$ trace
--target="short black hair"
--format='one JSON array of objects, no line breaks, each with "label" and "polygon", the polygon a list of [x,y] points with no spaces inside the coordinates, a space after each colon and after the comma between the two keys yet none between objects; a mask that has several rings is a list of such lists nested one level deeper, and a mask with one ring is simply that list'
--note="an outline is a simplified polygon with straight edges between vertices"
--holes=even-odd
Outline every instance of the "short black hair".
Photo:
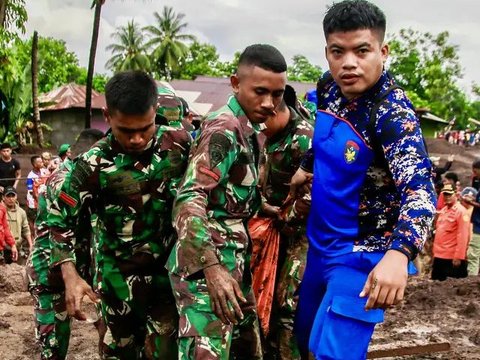
[{"label": "short black hair", "polygon": [[31,165],[33,166],[34,163],[37,158],[40,158],[41,160],[41,156],[39,155],[35,155],[31,157]]},{"label": "short black hair", "polygon": [[447,172],[444,176],[444,178],[451,180],[455,183],[459,180],[458,175],[454,172]]},{"label": "short black hair", "polygon": [[7,142],[3,143],[2,143],[0,147],[0,150],[7,149],[12,149],[11,145]]},{"label": "short black hair", "polygon": [[105,87],[105,95],[107,107],[110,112],[117,111],[127,115],[143,115],[153,106],[155,107],[157,103],[157,87],[155,81],[146,73],[142,71],[126,71],[115,74],[107,83]]},{"label": "short black hair", "polygon": [[480,159],[476,159],[472,164],[472,168],[475,169],[480,169]]},{"label": "short black hair", "polygon": [[329,7],[324,18],[323,23],[324,34],[326,38],[331,34],[337,32],[344,32],[368,29],[378,31],[382,43],[384,39],[386,28],[386,18],[384,13],[377,6],[370,2],[365,0],[344,0]]},{"label": "short black hair", "polygon": [[[283,95],[283,101],[285,104],[286,105],[293,108],[296,108],[297,97],[295,89],[291,86],[292,85],[287,84]],[[278,109],[282,110],[284,109],[280,108]]]},{"label": "short black hair", "polygon": [[268,70],[277,73],[281,73],[287,71],[287,65],[284,57],[279,50],[272,46],[267,44],[255,44],[247,47],[241,54],[239,58],[238,66],[244,65],[249,66],[257,66],[265,70]]}]

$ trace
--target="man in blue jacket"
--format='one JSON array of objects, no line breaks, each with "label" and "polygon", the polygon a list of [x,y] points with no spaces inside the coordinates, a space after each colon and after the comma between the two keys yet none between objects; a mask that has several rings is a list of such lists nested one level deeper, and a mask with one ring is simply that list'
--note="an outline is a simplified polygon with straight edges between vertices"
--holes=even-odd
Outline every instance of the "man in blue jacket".
[{"label": "man in blue jacket", "polygon": [[435,195],[431,173],[431,164],[425,148],[419,124],[412,105],[402,89],[398,88],[384,69],[389,47],[384,42],[386,22],[383,12],[376,6],[364,0],[348,0],[332,5],[327,11],[323,24],[327,43],[325,51],[331,74],[318,95],[318,110],[312,149],[305,156],[301,167],[292,180],[292,194],[299,185],[312,180],[312,202],[307,230],[309,249],[306,269],[301,289],[296,321],[297,336],[304,358],[311,351],[317,359],[365,359],[369,343],[376,323],[383,321],[384,309],[402,300],[407,282],[408,261],[414,259],[429,234],[435,210]]}]

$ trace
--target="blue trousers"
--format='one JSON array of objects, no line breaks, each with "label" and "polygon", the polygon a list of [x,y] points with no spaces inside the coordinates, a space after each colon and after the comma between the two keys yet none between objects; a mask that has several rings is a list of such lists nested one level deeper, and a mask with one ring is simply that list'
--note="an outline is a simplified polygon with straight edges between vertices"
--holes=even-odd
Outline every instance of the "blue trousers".
[{"label": "blue trousers", "polygon": [[299,301],[295,322],[295,331],[300,349],[303,354],[313,353],[315,359],[356,360],[366,358],[369,343],[376,324],[383,321],[384,311],[380,309],[365,311],[364,307],[368,298],[359,297],[369,273],[383,257],[384,253],[374,253],[356,252],[332,258],[324,258],[313,249],[309,249],[306,268],[300,290]]}]

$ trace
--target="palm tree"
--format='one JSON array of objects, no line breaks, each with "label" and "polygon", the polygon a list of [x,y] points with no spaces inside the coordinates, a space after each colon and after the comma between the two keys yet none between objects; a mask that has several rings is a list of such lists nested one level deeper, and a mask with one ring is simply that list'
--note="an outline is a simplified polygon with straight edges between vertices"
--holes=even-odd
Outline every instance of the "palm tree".
[{"label": "palm tree", "polygon": [[137,24],[132,20],[125,26],[118,27],[111,37],[117,41],[117,42],[106,47],[106,49],[112,52],[113,56],[106,62],[106,67],[114,71],[115,72],[127,70],[142,70],[148,72],[150,71],[150,62],[146,53],[145,38]]},{"label": "palm tree", "polygon": [[146,46],[153,46],[152,59],[152,68],[156,66],[156,71],[160,76],[170,80],[174,71],[178,68],[178,64],[181,59],[187,56],[188,52],[188,46],[182,41],[194,41],[195,37],[192,35],[180,33],[189,25],[182,21],[186,14],[180,13],[176,14],[172,7],[164,6],[161,16],[158,12],[153,13],[157,24],[143,28],[150,34],[151,38]]},{"label": "palm tree", "polygon": [[85,128],[90,128],[91,116],[91,101],[93,82],[94,68],[97,45],[98,39],[102,5],[105,3],[105,0],[93,0],[92,3],[91,8],[95,8],[94,14],[94,18],[90,51],[88,68],[87,72],[86,87],[85,114]]},{"label": "palm tree", "polygon": [[32,43],[31,56],[31,65],[32,87],[33,116],[34,128],[36,133],[38,145],[41,149],[43,147],[44,139],[41,124],[39,108],[38,91],[38,35],[37,31],[34,31]]}]

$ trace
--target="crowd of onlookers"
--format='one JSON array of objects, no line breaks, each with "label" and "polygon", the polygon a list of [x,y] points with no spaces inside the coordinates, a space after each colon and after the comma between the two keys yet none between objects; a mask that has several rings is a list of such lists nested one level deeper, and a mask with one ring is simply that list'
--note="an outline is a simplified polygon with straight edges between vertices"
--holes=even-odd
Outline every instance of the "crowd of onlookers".
[{"label": "crowd of onlookers", "polygon": [[476,131],[456,130],[451,130],[442,136],[451,144],[459,145],[464,146],[474,146],[480,142],[480,132]]},{"label": "crowd of onlookers", "polygon": [[[34,223],[38,206],[38,194],[50,174],[62,163],[64,159],[71,156],[70,144],[64,144],[59,147],[57,156],[52,156],[51,152],[46,151],[38,155],[34,155],[30,158],[31,168],[26,177],[22,177],[20,162],[12,156],[12,148],[10,144],[4,142],[0,147],[0,261],[8,264],[15,261],[20,264],[24,264],[33,245]],[[17,186],[22,180],[26,183],[27,190],[24,208],[19,205]]]}]

